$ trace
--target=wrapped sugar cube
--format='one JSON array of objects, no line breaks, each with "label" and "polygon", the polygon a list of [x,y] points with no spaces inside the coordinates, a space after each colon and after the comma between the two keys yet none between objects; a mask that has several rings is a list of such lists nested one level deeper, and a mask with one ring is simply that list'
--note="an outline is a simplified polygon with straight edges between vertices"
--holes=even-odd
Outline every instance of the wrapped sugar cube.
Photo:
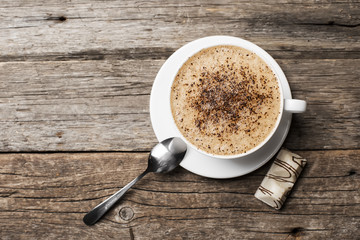
[{"label": "wrapped sugar cube", "polygon": [[293,153],[286,149],[281,149],[272,165],[255,194],[255,197],[272,207],[278,210],[282,207],[293,186],[298,178],[302,170],[306,163],[306,159],[303,158],[297,154]]}]

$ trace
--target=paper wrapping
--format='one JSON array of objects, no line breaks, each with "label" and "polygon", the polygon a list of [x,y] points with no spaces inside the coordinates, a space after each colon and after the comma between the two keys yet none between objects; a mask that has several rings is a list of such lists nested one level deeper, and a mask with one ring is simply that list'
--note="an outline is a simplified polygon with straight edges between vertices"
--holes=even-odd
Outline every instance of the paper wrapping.
[{"label": "paper wrapping", "polygon": [[293,153],[286,149],[281,149],[272,165],[255,194],[255,197],[272,207],[278,210],[281,208],[300,174],[307,161],[303,158],[297,154]]}]

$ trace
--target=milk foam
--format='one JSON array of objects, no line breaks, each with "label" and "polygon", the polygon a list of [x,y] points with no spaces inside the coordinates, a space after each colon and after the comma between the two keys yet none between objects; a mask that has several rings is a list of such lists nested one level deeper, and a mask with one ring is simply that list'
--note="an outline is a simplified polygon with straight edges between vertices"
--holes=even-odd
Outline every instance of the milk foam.
[{"label": "milk foam", "polygon": [[171,89],[171,108],[173,117],[178,128],[184,137],[196,147],[211,154],[222,155],[233,155],[245,153],[263,142],[272,131],[279,117],[280,107],[280,91],[276,77],[268,65],[256,54],[240,47],[223,45],[204,49],[188,59],[178,72]]}]

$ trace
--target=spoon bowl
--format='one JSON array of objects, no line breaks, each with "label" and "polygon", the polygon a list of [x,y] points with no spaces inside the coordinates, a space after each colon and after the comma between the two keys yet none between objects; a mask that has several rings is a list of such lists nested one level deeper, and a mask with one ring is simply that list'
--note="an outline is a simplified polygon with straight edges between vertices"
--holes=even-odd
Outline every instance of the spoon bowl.
[{"label": "spoon bowl", "polygon": [[148,161],[148,165],[149,171],[157,173],[165,173],[171,171],[178,166],[183,159],[186,153],[187,147],[185,143],[181,139],[176,137],[177,138],[169,138],[156,145],[151,151],[149,157]]}]

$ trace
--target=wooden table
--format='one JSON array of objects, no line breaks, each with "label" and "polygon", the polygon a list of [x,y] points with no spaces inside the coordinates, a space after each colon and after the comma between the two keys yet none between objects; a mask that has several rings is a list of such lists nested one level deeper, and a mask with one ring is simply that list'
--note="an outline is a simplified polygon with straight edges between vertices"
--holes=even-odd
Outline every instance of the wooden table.
[{"label": "wooden table", "polygon": [[[360,233],[360,44],[360,4],[353,1],[230,1],[96,1],[38,1],[2,0],[0,6],[0,215],[0,239],[256,239],[359,239]],[[149,151],[157,142],[150,123],[149,110],[149,97],[153,81],[162,64],[175,50],[188,42],[208,35],[232,35],[250,40],[268,51],[278,62],[287,76],[294,97],[308,100],[307,113],[294,116],[292,127],[284,146],[308,159],[308,163],[282,210],[276,211],[254,198],[254,194],[270,166],[271,162],[252,173],[235,179],[217,180],[197,176],[181,168],[170,174],[160,175],[150,174],[140,182],[96,226],[88,227],[81,221],[85,213],[134,178],[145,168]]]}]

